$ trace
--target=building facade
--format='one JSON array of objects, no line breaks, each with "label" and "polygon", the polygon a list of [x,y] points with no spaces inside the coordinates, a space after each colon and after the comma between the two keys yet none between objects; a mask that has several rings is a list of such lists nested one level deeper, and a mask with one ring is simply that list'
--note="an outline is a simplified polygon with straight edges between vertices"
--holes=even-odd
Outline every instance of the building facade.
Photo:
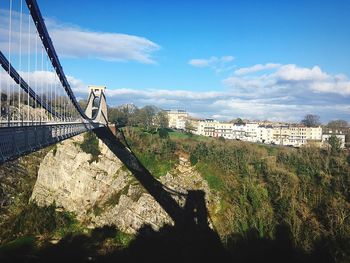
[{"label": "building facade", "polygon": [[167,113],[169,128],[171,128],[183,130],[185,129],[186,121],[188,120],[189,116],[187,112],[183,110],[165,110],[166,114]]}]

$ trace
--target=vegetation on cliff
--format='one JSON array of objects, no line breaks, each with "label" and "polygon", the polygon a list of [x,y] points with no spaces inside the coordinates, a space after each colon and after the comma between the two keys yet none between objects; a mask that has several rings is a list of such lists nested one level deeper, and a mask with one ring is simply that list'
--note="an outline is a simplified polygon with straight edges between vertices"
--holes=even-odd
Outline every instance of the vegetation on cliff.
[{"label": "vegetation on cliff", "polygon": [[[221,201],[219,210],[209,215],[222,241],[232,254],[241,255],[243,251],[258,247],[264,250],[268,244],[272,254],[278,252],[280,242],[308,254],[318,253],[325,262],[346,262],[350,260],[350,154],[345,150],[340,150],[335,141],[331,149],[305,148],[296,149],[283,147],[261,145],[244,142],[195,136],[190,134],[161,129],[155,130],[125,127],[123,128],[127,143],[146,168],[156,177],[164,175],[173,168],[178,161],[179,155],[187,156],[192,165],[196,168],[208,183],[211,189],[219,195]],[[74,248],[74,244],[84,244],[79,248],[84,250],[86,255],[106,253],[125,248],[130,242],[134,245],[132,236],[126,235],[116,229],[104,228],[90,231],[75,220],[74,215],[61,211],[53,206],[39,207],[28,202],[36,177],[38,167],[45,151],[27,157],[8,166],[4,166],[0,169],[12,177],[13,185],[2,181],[2,185],[11,185],[12,204],[2,209],[1,228],[0,235],[2,243],[14,240],[0,248],[0,252],[18,251],[17,247],[32,246],[34,250],[38,239],[50,240],[62,238],[56,252],[66,244]],[[98,139],[88,132],[84,137],[83,150],[98,158]],[[177,229],[164,228],[160,235],[144,228],[149,232],[142,232],[136,242],[140,242],[145,234],[152,232],[160,246],[167,240],[175,237],[167,235]],[[115,194],[107,201],[106,207],[117,203],[121,195]],[[176,246],[183,234],[175,233]],[[281,235],[281,229],[286,233],[288,235]],[[186,244],[179,245],[186,248]],[[199,236],[204,233],[195,233]],[[19,170],[21,175],[18,179]]]},{"label": "vegetation on cliff", "polygon": [[91,154],[91,158],[89,162],[91,163],[95,161],[98,161],[99,156],[101,153],[99,147],[99,142],[96,136],[93,132],[89,131],[91,132],[86,132],[84,135],[84,141],[79,145],[82,150],[86,153]]},{"label": "vegetation on cliff", "polygon": [[[316,250],[321,245],[331,258],[350,260],[350,163],[349,153],[335,148],[326,150],[311,147],[298,149],[260,145],[237,141],[219,140],[212,138],[193,138],[189,135],[184,134],[172,135],[165,140],[159,138],[158,134],[147,133],[135,128],[125,128],[125,134],[131,147],[141,159],[149,154],[156,157],[159,163],[171,160],[174,164],[177,160],[176,152],[182,152],[188,154],[191,162],[208,182],[213,191],[219,192],[222,198],[221,210],[215,215],[211,215],[215,222],[215,226],[221,237],[229,246],[235,243],[235,235],[246,236],[252,229],[256,232],[258,237],[272,239],[276,237],[276,230],[278,226],[283,225],[287,226],[291,234],[294,245],[306,251]],[[146,167],[152,170],[155,164],[148,162],[144,162]]]}]

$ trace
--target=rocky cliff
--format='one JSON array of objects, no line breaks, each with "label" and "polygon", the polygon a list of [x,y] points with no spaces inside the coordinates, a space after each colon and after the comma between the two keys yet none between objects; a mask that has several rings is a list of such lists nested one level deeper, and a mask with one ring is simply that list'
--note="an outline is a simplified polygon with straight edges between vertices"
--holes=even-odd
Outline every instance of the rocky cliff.
[{"label": "rocky cliff", "polygon": [[[135,233],[143,224],[150,224],[154,229],[158,229],[165,224],[173,224],[172,220],[150,194],[149,195],[117,157],[99,140],[99,148],[101,153],[98,157],[98,161],[91,162],[91,156],[81,150],[80,145],[83,141],[84,136],[80,135],[61,143],[47,154],[40,165],[38,176],[32,195],[31,200],[42,206],[54,203],[59,207],[75,213],[80,221],[87,223],[91,227],[107,225],[115,225],[121,230],[128,233]],[[204,190],[207,208],[212,214],[219,208],[219,197],[210,191],[207,183],[183,158],[176,167],[165,175],[160,180],[169,191],[173,193],[174,198],[180,205],[184,206],[184,199],[181,195],[186,195],[188,190]]]}]

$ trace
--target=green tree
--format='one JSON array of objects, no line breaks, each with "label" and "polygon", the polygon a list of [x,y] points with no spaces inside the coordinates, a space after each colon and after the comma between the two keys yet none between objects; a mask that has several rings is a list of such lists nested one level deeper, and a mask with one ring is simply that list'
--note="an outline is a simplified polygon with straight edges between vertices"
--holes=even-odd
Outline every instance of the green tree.
[{"label": "green tree", "polygon": [[159,136],[160,138],[164,139],[169,138],[169,134],[167,130],[164,128],[162,128],[158,130]]},{"label": "green tree", "polygon": [[239,124],[244,124],[243,120],[241,118],[237,118],[234,123]]},{"label": "green tree", "polygon": [[154,126],[154,118],[156,114],[156,110],[158,110],[153,106],[146,106],[141,109],[138,112],[137,117],[136,115],[138,125],[139,125],[147,131],[151,131],[151,130]]},{"label": "green tree", "polygon": [[332,135],[329,139],[328,141],[331,147],[331,154],[334,155],[338,154],[340,152],[341,148],[341,140],[334,135]]},{"label": "green tree", "polygon": [[94,162],[95,160],[96,162],[98,161],[98,157],[101,153],[101,151],[99,149],[99,142],[96,136],[93,132],[89,131],[91,132],[86,132],[84,135],[84,140],[80,147],[83,151],[89,154],[91,154],[91,158],[89,162],[90,163]]}]

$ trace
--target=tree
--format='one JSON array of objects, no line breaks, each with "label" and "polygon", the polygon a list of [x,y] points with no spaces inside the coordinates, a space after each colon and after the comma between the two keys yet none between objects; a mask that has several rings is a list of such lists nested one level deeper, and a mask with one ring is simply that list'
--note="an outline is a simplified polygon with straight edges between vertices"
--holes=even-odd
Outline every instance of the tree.
[{"label": "tree", "polygon": [[301,122],[301,124],[302,124],[308,127],[316,127],[320,125],[321,124],[320,121],[320,117],[318,115],[308,114],[307,114]]},{"label": "tree", "polygon": [[333,135],[329,138],[329,140],[328,141],[331,147],[331,154],[334,155],[335,155],[339,153],[341,149],[341,141],[340,139]]},{"label": "tree", "polygon": [[189,132],[191,135],[194,130],[195,129],[191,122],[187,120],[185,123],[185,130],[188,134]]},{"label": "tree", "polygon": [[349,125],[347,121],[339,119],[338,120],[334,120],[329,122],[327,125],[328,128],[337,129],[341,128],[345,128]]},{"label": "tree", "polygon": [[155,116],[154,121],[154,125],[155,125],[157,130],[159,129],[163,129],[168,128],[169,121],[168,118],[167,113],[163,111],[159,111]]},{"label": "tree", "polygon": [[152,127],[153,128],[155,113],[156,115],[156,108],[153,106],[146,106],[144,107],[138,111],[137,118],[137,123],[147,131],[150,131]]},{"label": "tree", "polygon": [[87,100],[82,99],[78,101],[79,104],[82,109],[85,110],[85,109],[87,105]]},{"label": "tree", "polygon": [[165,128],[161,128],[160,130],[159,128],[158,134],[159,132],[159,136],[161,139],[165,139],[169,138],[169,134],[167,130]]},{"label": "tree", "polygon": [[128,125],[132,126],[136,124],[135,121],[135,114],[136,116],[138,111],[137,107],[132,104],[126,104],[116,107],[108,107],[108,115],[109,121],[115,123],[120,127],[127,125]]},{"label": "tree", "polygon": [[243,120],[241,118],[237,118],[235,121],[236,124],[244,124]]}]

